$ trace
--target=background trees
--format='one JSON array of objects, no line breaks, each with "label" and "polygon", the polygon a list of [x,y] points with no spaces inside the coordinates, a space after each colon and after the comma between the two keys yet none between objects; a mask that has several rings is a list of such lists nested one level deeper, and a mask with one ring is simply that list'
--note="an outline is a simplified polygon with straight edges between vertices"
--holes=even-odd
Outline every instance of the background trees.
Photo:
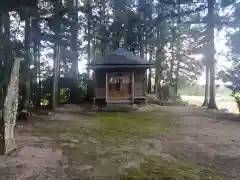
[{"label": "background trees", "polygon": [[[11,36],[11,49],[14,57],[18,56],[24,58],[21,69],[22,89],[22,96],[24,100],[24,109],[27,109],[31,100],[37,107],[45,94],[43,84],[44,80],[54,77],[52,81],[53,85],[50,94],[53,108],[57,106],[59,93],[59,77],[68,77],[79,78],[78,65],[81,60],[88,62],[119,47],[123,47],[147,59],[155,64],[155,68],[148,72],[148,93],[157,92],[159,99],[175,99],[179,93],[179,86],[181,79],[190,84],[195,83],[197,79],[202,73],[205,66],[207,76],[206,81],[205,105],[211,108],[216,108],[215,95],[215,63],[214,32],[226,27],[233,29],[238,29],[238,17],[226,24],[227,18],[237,17],[239,7],[234,1],[222,0],[221,3],[208,0],[137,0],[139,1],[127,0],[122,1],[116,0],[39,0],[37,7],[32,7],[27,9],[17,9],[9,13],[9,32]],[[229,47],[231,47],[231,60],[237,63],[238,59],[237,40],[239,35],[237,31],[232,31],[229,35]],[[224,10],[230,6],[234,9],[234,13],[221,15]]]}]

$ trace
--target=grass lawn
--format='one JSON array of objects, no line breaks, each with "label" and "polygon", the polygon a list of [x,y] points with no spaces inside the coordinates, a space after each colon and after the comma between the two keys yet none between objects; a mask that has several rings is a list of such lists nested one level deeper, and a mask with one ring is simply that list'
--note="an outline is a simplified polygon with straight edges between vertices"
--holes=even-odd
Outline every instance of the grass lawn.
[{"label": "grass lawn", "polygon": [[[35,135],[51,137],[62,149],[68,160],[69,165],[68,170],[68,175],[69,179],[77,179],[77,177],[89,176],[102,177],[114,177],[118,176],[121,179],[134,179],[141,180],[150,179],[173,180],[193,180],[197,179],[206,180],[220,180],[220,178],[211,171],[202,169],[193,164],[189,165],[179,161],[174,158],[170,158],[162,157],[161,154],[153,153],[147,153],[155,149],[155,151],[162,151],[154,146],[151,141],[158,140],[157,136],[168,133],[170,129],[178,128],[178,124],[174,123],[173,118],[158,109],[143,112],[121,113],[97,113],[94,117],[77,115],[69,121],[45,121],[41,122],[36,125]],[[149,150],[140,150],[147,146]]]},{"label": "grass lawn", "polygon": [[[237,106],[237,105],[233,99],[231,98],[225,98],[227,99],[216,100],[216,103],[219,109],[225,108],[223,109],[229,109],[227,110],[231,113],[239,113]],[[200,106],[203,104],[203,100],[197,100],[183,99],[182,101],[186,103],[195,105]]]}]

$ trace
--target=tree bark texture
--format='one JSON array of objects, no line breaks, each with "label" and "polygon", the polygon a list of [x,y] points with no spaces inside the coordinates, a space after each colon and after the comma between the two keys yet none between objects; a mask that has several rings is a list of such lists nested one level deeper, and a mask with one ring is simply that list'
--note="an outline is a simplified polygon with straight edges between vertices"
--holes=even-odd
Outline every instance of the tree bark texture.
[{"label": "tree bark texture", "polygon": [[203,107],[207,107],[207,106],[209,102],[209,69],[207,63],[206,65],[206,75],[205,88],[205,92],[204,101],[202,105]]},{"label": "tree bark texture", "polygon": [[31,20],[27,9],[26,13],[25,28],[25,40],[24,44],[25,52],[24,62],[22,63],[24,71],[23,70],[24,81],[23,88],[24,90],[22,96],[23,94],[23,107],[21,107],[21,113],[28,115],[28,112],[30,100],[30,96],[31,90],[30,91],[31,75],[30,67],[31,63],[31,58],[32,58],[30,49],[31,33]]},{"label": "tree bark texture", "polygon": [[208,0],[208,15],[207,32],[207,36],[209,41],[207,51],[207,58],[209,65],[210,80],[209,95],[209,102],[207,107],[210,109],[217,109],[215,94],[215,88],[216,90],[215,83],[215,56],[214,37],[214,1],[212,0]]}]

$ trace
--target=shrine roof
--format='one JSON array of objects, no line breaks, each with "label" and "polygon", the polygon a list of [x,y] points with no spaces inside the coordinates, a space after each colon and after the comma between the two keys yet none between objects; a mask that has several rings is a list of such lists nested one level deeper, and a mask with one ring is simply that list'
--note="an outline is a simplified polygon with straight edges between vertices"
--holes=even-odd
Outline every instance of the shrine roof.
[{"label": "shrine roof", "polygon": [[152,64],[148,61],[141,57],[136,55],[132,52],[126,50],[122,48],[118,48],[118,49],[112,52],[107,54],[100,58],[94,60],[89,64],[88,65],[89,68],[100,67],[113,67],[117,66],[121,67],[128,66],[135,67],[133,66],[139,67],[139,66],[147,68],[152,66]]}]

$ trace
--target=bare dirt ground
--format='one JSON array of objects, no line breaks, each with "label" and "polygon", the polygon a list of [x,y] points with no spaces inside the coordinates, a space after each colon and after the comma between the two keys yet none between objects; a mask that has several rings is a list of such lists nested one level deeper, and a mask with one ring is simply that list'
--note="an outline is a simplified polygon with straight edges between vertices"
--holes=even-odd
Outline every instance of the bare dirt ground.
[{"label": "bare dirt ground", "polygon": [[221,174],[224,179],[240,179],[240,165],[239,167],[240,159],[240,117],[235,115],[230,114],[226,114],[215,111],[200,108],[196,107],[163,107],[162,109],[167,112],[176,114],[179,118],[178,123],[179,121],[180,128],[172,130],[175,132],[167,133],[168,141],[166,148],[168,152],[178,154],[178,158],[199,164],[206,167],[209,167],[216,170]]},{"label": "bare dirt ground", "polygon": [[62,179],[99,179],[141,179],[188,180],[218,180],[222,179],[231,180],[240,179],[240,117],[191,106],[179,107],[172,107],[167,107],[147,108],[140,112],[130,113],[99,113],[95,114],[91,113],[81,113],[79,109],[69,111],[62,109],[48,116],[41,116],[41,120],[27,123],[17,126],[17,142],[21,148],[12,156],[4,157],[0,157],[0,169],[1,179],[15,180],[16,179],[36,179],[41,180],[49,179],[53,180]]}]

